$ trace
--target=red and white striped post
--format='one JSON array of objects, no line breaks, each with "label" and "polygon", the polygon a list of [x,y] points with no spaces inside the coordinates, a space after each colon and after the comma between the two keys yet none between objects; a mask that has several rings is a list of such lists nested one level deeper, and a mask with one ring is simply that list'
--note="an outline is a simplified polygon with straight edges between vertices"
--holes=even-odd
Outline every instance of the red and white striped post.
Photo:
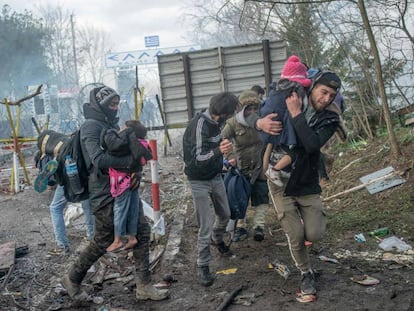
[{"label": "red and white striped post", "polygon": [[157,145],[157,141],[155,140],[150,140],[149,145],[151,149],[153,158],[150,161],[151,170],[152,188],[152,200],[153,206],[154,224],[156,224],[160,217],[160,202],[159,181],[158,168]]}]

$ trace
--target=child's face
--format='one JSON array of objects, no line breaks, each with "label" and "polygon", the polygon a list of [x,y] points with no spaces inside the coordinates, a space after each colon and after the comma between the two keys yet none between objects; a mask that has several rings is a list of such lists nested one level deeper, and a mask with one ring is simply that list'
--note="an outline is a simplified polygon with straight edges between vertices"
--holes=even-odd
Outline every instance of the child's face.
[{"label": "child's face", "polygon": [[247,117],[252,114],[257,113],[259,109],[258,105],[248,105],[244,110],[244,117]]}]

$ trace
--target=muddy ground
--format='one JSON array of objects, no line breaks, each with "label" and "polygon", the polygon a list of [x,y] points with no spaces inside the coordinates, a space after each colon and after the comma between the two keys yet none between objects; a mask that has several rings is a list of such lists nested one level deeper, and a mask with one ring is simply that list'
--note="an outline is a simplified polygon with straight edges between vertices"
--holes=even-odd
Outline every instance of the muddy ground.
[{"label": "muddy ground", "polygon": [[[161,183],[161,208],[167,221],[167,235],[153,241],[153,256],[168,248],[153,264],[153,282],[160,282],[164,274],[171,274],[175,280],[170,287],[170,299],[159,302],[136,302],[134,298],[134,286],[131,276],[132,263],[127,253],[105,256],[103,260],[94,266],[99,273],[90,272],[83,285],[94,300],[82,307],[74,307],[57,282],[79,249],[85,245],[82,216],[67,230],[72,246],[70,253],[58,257],[47,254],[55,246],[48,207],[54,193],[49,190],[39,195],[29,186],[16,195],[1,192],[0,203],[0,244],[16,240],[17,247],[27,245],[29,251],[16,258],[14,269],[7,275],[8,270],[0,274],[0,310],[219,310],[225,300],[236,290],[241,289],[226,310],[414,310],[414,257],[413,252],[404,255],[384,252],[378,246],[378,241],[367,234],[371,229],[388,226],[392,234],[402,238],[414,247],[414,190],[413,166],[414,142],[412,130],[407,129],[398,135],[404,154],[393,162],[386,138],[380,136],[374,144],[353,146],[335,146],[331,153],[336,156],[330,175],[332,180],[324,187],[324,198],[360,184],[359,177],[391,165],[397,170],[402,170],[406,183],[371,196],[364,187],[325,203],[328,222],[326,237],[322,242],[309,248],[311,259],[317,274],[318,293],[316,302],[304,304],[296,301],[300,277],[290,257],[285,238],[276,219],[273,208],[269,207],[265,240],[258,243],[250,236],[247,240],[230,245],[234,254],[231,258],[221,257],[214,248],[212,270],[217,271],[238,268],[234,274],[218,274],[213,286],[206,288],[198,284],[195,267],[197,227],[192,206],[191,195],[183,174],[178,139],[175,147],[171,148],[167,157],[159,155]],[[291,272],[286,280],[268,265],[276,259],[287,265]],[[378,285],[364,286],[354,282],[349,278],[365,274],[380,280]],[[143,183],[140,194],[147,202],[151,202],[151,183]],[[357,243],[354,239],[356,233],[364,233],[367,243]],[[319,260],[321,255],[339,260],[338,264]],[[173,243],[179,243],[178,254],[171,253]],[[106,280],[100,282],[98,275],[102,270]],[[341,157],[337,156],[340,151],[345,152]]]}]

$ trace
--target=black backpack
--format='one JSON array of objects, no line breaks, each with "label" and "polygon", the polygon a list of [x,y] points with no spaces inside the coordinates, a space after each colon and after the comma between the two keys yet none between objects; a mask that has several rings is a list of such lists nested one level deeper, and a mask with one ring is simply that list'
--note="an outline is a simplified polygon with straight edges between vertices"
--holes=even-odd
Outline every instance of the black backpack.
[{"label": "black backpack", "polygon": [[[38,138],[38,147],[41,152],[41,156],[46,155],[50,157],[55,158],[58,163],[58,167],[55,174],[56,182],[60,185],[64,186],[64,193],[67,200],[73,203],[88,199],[88,172],[82,153],[80,141],[80,130],[75,131],[70,137],[60,133],[50,130],[46,130],[41,133]],[[79,194],[74,193],[70,184],[68,176],[65,169],[65,163],[66,155],[70,155],[72,159],[76,162],[79,176],[81,184],[84,190]]]}]

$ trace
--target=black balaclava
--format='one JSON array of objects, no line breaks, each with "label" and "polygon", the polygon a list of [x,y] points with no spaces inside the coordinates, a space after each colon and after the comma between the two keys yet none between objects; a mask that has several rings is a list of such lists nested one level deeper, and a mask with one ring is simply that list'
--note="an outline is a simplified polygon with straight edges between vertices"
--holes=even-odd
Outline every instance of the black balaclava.
[{"label": "black balaclava", "polygon": [[116,120],[115,119],[117,115],[119,111],[111,109],[110,110],[109,106],[114,98],[119,96],[117,92],[113,89],[109,87],[106,86],[102,88],[96,93],[96,100],[97,102],[101,107],[104,113],[110,121]]}]

